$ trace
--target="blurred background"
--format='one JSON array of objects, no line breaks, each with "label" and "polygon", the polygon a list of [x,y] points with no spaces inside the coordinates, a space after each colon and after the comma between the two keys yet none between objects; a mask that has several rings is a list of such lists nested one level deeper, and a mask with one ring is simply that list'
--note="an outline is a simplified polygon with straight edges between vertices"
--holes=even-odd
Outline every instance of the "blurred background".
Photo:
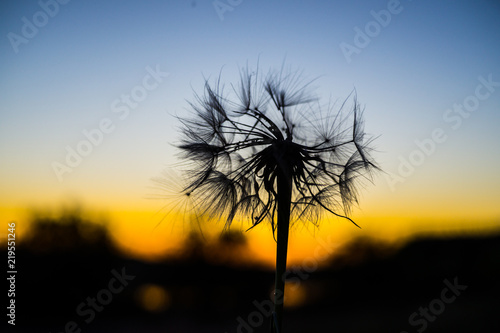
[{"label": "blurred background", "polygon": [[[241,67],[279,68],[284,62],[312,77],[322,102],[342,102],[354,89],[365,110],[365,131],[376,136],[374,157],[384,171],[361,189],[360,203],[351,213],[361,230],[346,221],[325,217],[317,227],[297,223],[292,227],[289,250],[285,332],[418,332],[494,332],[499,326],[495,316],[499,309],[500,155],[500,46],[500,4],[496,1],[314,1],[310,2],[229,0],[211,1],[40,1],[4,1],[0,6],[1,55],[0,102],[0,212],[2,253],[6,259],[8,223],[16,222],[16,292],[18,332],[226,332],[267,332],[270,319],[266,309],[274,279],[275,244],[270,227],[263,225],[248,231],[245,223],[235,224],[229,233],[221,234],[224,223],[207,224],[186,214],[171,191],[156,180],[179,163],[174,146],[179,137],[177,116],[186,116],[194,91],[201,93],[205,78],[215,79],[221,74],[228,90],[237,83]],[[448,284],[468,287],[453,294]]]}]

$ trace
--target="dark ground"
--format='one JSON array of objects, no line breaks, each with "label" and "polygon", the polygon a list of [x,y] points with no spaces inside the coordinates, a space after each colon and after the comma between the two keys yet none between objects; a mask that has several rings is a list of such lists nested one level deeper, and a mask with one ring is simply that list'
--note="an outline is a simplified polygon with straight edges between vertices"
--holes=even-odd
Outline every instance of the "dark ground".
[{"label": "dark ground", "polygon": [[[203,243],[196,237],[191,238],[183,260],[174,260],[153,264],[124,258],[115,251],[104,229],[82,221],[77,217],[68,217],[63,221],[39,220],[34,234],[16,247],[17,276],[16,281],[16,330],[6,323],[5,314],[2,332],[101,332],[112,333],[145,332],[149,333],[184,332],[269,332],[269,317],[265,306],[274,280],[274,272],[256,268],[237,268],[214,264],[207,256]],[[500,236],[482,238],[424,239],[412,242],[395,253],[369,242],[361,240],[353,243],[345,255],[331,260],[326,268],[288,276],[291,280],[299,283],[306,296],[305,303],[301,307],[285,309],[284,332],[289,333],[340,332],[429,332],[500,332]],[[136,301],[139,290],[150,283],[167,289],[169,300],[164,307],[156,312],[148,312]],[[220,248],[227,251],[245,241],[241,238],[229,236],[220,240]],[[100,296],[107,303],[107,294],[113,298],[97,312],[87,302],[88,297]],[[117,280],[110,286],[114,270],[119,274],[129,275],[129,279],[121,291]],[[443,280],[458,286],[454,294]],[[264,304],[264,308],[258,308],[255,303]],[[79,315],[76,310],[83,303]],[[430,307],[426,315],[421,312]],[[109,293],[111,287],[117,293]]]}]

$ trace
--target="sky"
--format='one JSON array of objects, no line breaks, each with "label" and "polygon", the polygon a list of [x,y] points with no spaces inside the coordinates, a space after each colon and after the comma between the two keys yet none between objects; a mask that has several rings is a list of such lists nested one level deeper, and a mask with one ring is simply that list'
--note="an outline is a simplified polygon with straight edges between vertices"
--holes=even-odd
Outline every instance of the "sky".
[{"label": "sky", "polygon": [[[187,116],[194,92],[202,92],[204,80],[221,76],[225,84],[237,83],[240,67],[278,68],[284,63],[300,70],[315,80],[316,94],[327,100],[344,100],[354,89],[365,110],[365,131],[376,137],[374,157],[384,172],[365,185],[353,216],[362,229],[341,220],[325,221],[318,230],[303,225],[293,229],[290,246],[292,260],[311,252],[321,239],[340,243],[355,235],[397,240],[420,234],[454,234],[499,230],[500,220],[500,130],[500,4],[496,1],[251,1],[247,0],[193,1],[9,1],[0,4],[0,92],[0,213],[2,222],[17,221],[21,231],[27,228],[29,212],[78,205],[95,215],[108,218],[114,238],[131,253],[159,253],[179,246],[180,239],[194,227],[181,224],[183,218],[162,220],[164,201],[156,199],[153,179],[177,163],[175,144],[179,138],[178,116]],[[246,233],[254,250],[267,260],[273,259],[273,241],[268,226]],[[202,226],[209,233],[220,233],[221,226]]]}]

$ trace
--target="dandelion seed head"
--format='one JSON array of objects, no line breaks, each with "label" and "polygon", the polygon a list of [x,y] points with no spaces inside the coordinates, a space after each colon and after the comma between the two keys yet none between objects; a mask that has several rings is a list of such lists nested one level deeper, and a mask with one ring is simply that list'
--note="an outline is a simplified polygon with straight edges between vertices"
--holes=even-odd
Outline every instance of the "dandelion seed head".
[{"label": "dandelion seed head", "polygon": [[351,106],[347,105],[351,95],[337,108],[330,104],[325,109],[310,92],[310,81],[304,80],[300,72],[283,70],[270,72],[262,77],[258,71],[246,68],[240,72],[240,84],[232,86],[232,91],[226,93],[220,83],[220,78],[213,84],[205,81],[205,93],[201,96],[196,94],[192,103],[193,117],[181,119],[183,137],[178,145],[183,159],[187,161],[185,195],[196,197],[196,208],[202,214],[219,219],[224,216],[227,228],[237,216],[251,217],[252,227],[266,220],[274,223],[278,203],[277,179],[280,174],[289,173],[292,185],[292,198],[291,213],[294,219],[316,223],[325,212],[353,221],[347,216],[353,204],[357,203],[357,188],[361,180],[369,178],[372,172],[378,168],[370,156],[372,142],[363,131],[362,112],[355,95]]}]

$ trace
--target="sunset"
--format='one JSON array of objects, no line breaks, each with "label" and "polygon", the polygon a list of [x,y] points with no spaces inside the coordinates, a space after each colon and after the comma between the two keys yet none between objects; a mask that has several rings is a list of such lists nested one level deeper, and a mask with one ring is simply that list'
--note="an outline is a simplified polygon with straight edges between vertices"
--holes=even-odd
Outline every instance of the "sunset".
[{"label": "sunset", "polygon": [[[74,320],[84,332],[129,332],[270,332],[358,332],[407,331],[446,332],[460,326],[459,319],[476,303],[485,308],[498,306],[499,285],[490,286],[491,292],[476,291],[482,298],[469,298],[484,269],[485,281],[499,276],[498,239],[500,235],[500,43],[500,5],[493,1],[362,1],[310,2],[262,1],[85,1],[40,0],[1,3],[2,44],[0,122],[0,213],[3,253],[18,266],[5,270],[16,277],[16,303],[46,295],[34,287],[51,278],[49,262],[72,263],[67,272],[54,269],[62,280],[60,294],[72,295],[58,302],[72,311],[52,317],[18,305],[14,324],[3,318],[8,332],[79,332],[63,326]],[[405,279],[417,279],[422,292],[407,296],[399,310],[381,307],[376,314],[352,307],[329,319],[337,291],[361,295],[363,291],[349,289],[354,283],[349,274],[359,259],[359,270],[388,266],[387,273],[412,269],[430,260],[429,272],[400,278],[384,296],[366,293],[368,302],[392,297]],[[116,293],[112,308],[86,322],[75,308],[120,273],[122,266],[137,269],[123,294]],[[470,286],[435,322],[407,319],[456,277]],[[246,313],[274,289],[275,273],[286,276],[282,331],[280,311],[271,309],[279,299],[268,298],[270,311],[261,324],[248,324]],[[491,332],[494,323],[486,314],[462,324],[474,332]],[[277,239],[285,204],[289,204],[290,227],[286,241]],[[95,281],[104,281],[98,286],[69,285],[70,274]],[[458,251],[417,256],[415,249],[447,251],[445,243]],[[280,274],[276,252],[283,248],[286,273]],[[283,187],[285,176],[293,187],[286,203]],[[476,277],[468,263],[483,263]],[[199,314],[218,310],[213,321]],[[357,314],[365,324],[353,327]],[[45,317],[38,325],[29,319]],[[8,307],[14,296],[3,300]]]}]

